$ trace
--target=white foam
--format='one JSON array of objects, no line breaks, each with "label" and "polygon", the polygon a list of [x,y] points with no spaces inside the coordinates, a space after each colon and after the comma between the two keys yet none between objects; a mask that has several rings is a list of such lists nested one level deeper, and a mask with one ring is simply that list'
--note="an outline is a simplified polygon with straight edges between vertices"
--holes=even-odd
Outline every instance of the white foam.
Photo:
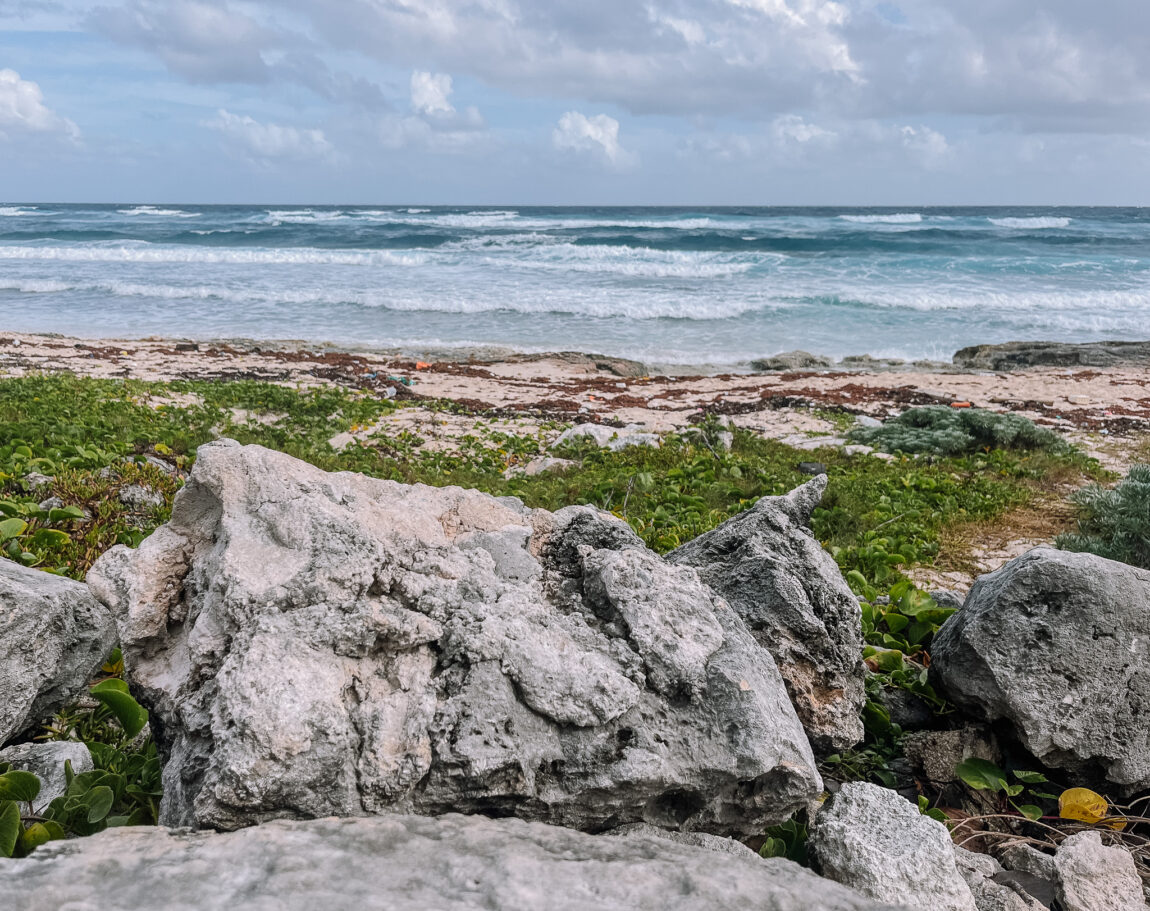
[{"label": "white foam", "polygon": [[16,217],[37,214],[37,207],[33,206],[0,206],[0,217]]},{"label": "white foam", "polygon": [[[601,273],[644,278],[718,278],[746,273],[759,264],[762,258],[754,254],[717,253],[693,251],[670,251],[626,246],[559,244],[529,248],[526,255],[513,260],[515,266],[564,272]],[[491,264],[506,263],[505,259],[490,258]]]},{"label": "white foam", "polygon": [[854,223],[867,224],[915,224],[923,221],[923,215],[916,213],[898,213],[894,214],[842,214],[837,217],[843,220]]},{"label": "white foam", "polygon": [[314,248],[285,249],[271,248],[233,248],[227,249],[168,245],[154,245],[141,242],[136,244],[53,247],[41,246],[0,246],[0,260],[138,263],[189,263],[287,265],[299,264],[322,265],[383,266],[418,266],[428,261],[428,254],[417,252],[323,250]]},{"label": "white foam", "polygon": [[171,217],[180,217],[184,218],[199,217],[201,213],[192,213],[177,209],[170,209],[160,208],[148,205],[143,205],[127,209],[118,209],[117,213],[121,215],[130,216]]},{"label": "white foam", "polygon": [[991,223],[999,227],[1015,229],[1041,229],[1064,228],[1069,226],[1072,220],[1068,217],[1040,216],[1042,217],[1017,217],[987,218]]}]

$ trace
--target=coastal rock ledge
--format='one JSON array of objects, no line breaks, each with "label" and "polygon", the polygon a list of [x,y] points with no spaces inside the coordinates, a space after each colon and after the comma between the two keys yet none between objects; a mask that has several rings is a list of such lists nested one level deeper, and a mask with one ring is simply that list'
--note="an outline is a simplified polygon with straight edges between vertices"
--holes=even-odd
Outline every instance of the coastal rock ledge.
[{"label": "coastal rock ledge", "polygon": [[164,763],[161,824],[230,830],[279,818],[458,812],[517,817],[595,832],[634,822],[725,835],[752,834],[786,818],[820,793],[822,787],[809,744],[775,664],[730,606],[701,582],[694,568],[669,564],[647,548],[624,522],[587,506],[552,513],[474,491],[400,484],[349,473],[330,474],[281,453],[222,440],[201,447],[190,479],[175,499],[171,520],[134,550],[116,546],[91,568],[89,586],[117,617],[128,682],[151,714]]},{"label": "coastal rock ledge", "polygon": [[0,890],[6,911],[95,908],[94,897],[106,908],[109,895],[118,911],[310,911],[327,908],[354,908],[363,911],[464,911],[498,908],[504,911],[724,911],[731,909],[787,911],[895,911],[785,860],[745,857],[679,844],[651,835],[595,836],[523,821],[450,815],[436,819],[390,815],[367,819],[329,819],[300,822],[279,821],[233,833],[180,833],[144,828],[111,829],[86,839],[46,844],[26,860],[0,860]]}]

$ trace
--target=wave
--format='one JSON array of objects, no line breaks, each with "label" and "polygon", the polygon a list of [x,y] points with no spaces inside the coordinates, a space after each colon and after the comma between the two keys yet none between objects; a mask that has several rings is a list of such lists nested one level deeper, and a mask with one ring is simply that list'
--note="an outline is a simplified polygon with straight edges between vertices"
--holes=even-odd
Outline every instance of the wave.
[{"label": "wave", "polygon": [[1040,229],[1067,228],[1073,219],[1067,217],[1041,216],[1039,217],[1017,217],[987,218],[992,224],[999,227],[1015,229]]},{"label": "wave", "polygon": [[194,213],[176,209],[168,209],[147,205],[142,205],[127,209],[118,209],[117,213],[121,215],[128,216],[167,217],[179,217],[184,218],[199,217],[202,213]]},{"label": "wave", "polygon": [[837,216],[841,219],[849,222],[863,224],[915,224],[923,221],[923,215],[916,213],[898,213],[894,214],[863,214],[859,215],[843,214]]},{"label": "wave", "polygon": [[0,206],[0,217],[17,217],[38,214],[38,207],[34,206]]},{"label": "wave", "polygon": [[[719,278],[748,272],[763,261],[761,257],[745,254],[738,256],[723,254],[671,251],[626,246],[586,245],[559,243],[533,248],[531,257],[514,259],[514,266],[519,267],[567,272],[600,273],[646,278]],[[506,261],[491,258],[490,263],[507,265]]]},{"label": "wave", "polygon": [[290,249],[260,248],[215,248],[187,246],[175,247],[142,244],[127,246],[49,247],[19,246],[0,246],[0,260],[88,262],[185,263],[278,265],[306,264],[313,265],[392,266],[418,266],[428,262],[428,253],[396,253],[386,250],[364,251],[345,251],[310,248]]}]

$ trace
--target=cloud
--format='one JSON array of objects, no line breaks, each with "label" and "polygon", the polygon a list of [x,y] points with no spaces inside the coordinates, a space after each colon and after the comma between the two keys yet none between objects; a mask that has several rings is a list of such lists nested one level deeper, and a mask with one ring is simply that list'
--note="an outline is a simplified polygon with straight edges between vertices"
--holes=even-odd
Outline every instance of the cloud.
[{"label": "cloud", "polygon": [[910,126],[903,126],[900,131],[903,146],[911,152],[924,167],[935,168],[944,165],[951,156],[951,149],[945,136],[937,131],[925,126],[914,127]]},{"label": "cloud", "polygon": [[619,137],[620,126],[617,120],[602,113],[590,117],[578,112],[570,111],[561,116],[552,134],[552,141],[555,149],[591,154],[604,160],[613,167],[621,168],[631,166],[637,162],[637,156],[620,146]]},{"label": "cloud", "polygon": [[290,126],[259,122],[249,116],[237,115],[220,108],[215,119],[203,124],[221,133],[230,147],[244,157],[258,163],[319,161],[332,157],[334,149],[319,129],[301,129]]},{"label": "cloud", "polygon": [[6,140],[37,135],[63,137],[74,141],[79,138],[79,130],[73,122],[59,115],[44,104],[42,91],[36,82],[22,79],[18,73],[11,69],[0,69],[0,139]]},{"label": "cloud", "polygon": [[156,54],[170,70],[192,82],[207,83],[262,83],[269,81],[270,73],[263,51],[281,44],[283,36],[277,30],[266,27],[247,14],[233,10],[224,2],[217,3],[204,0],[130,0],[120,7],[96,7],[88,16],[89,25],[118,43],[134,46]]},{"label": "cloud", "polygon": [[410,84],[411,102],[412,108],[418,113],[429,115],[454,114],[455,109],[448,99],[452,92],[452,80],[450,74],[434,74],[423,71],[414,71],[411,76]]},{"label": "cloud", "polygon": [[405,116],[389,116],[381,121],[379,131],[380,142],[387,148],[421,147],[432,151],[453,153],[465,151],[476,146],[476,134],[486,130],[486,124],[477,107],[470,106],[459,112],[450,100],[453,89],[453,80],[449,74],[415,70],[409,78],[411,115]]}]

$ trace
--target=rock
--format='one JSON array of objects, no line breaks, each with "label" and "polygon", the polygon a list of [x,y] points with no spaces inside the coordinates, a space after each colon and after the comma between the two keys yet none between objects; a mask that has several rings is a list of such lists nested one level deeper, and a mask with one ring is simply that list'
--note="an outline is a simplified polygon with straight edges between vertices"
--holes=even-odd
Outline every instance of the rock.
[{"label": "rock", "polygon": [[849,444],[842,447],[842,451],[848,456],[867,455],[874,453],[875,448],[864,444]]},{"label": "rock", "polygon": [[825,473],[781,497],[764,497],[749,509],[668,554],[669,561],[697,569],[701,579],[730,603],[760,644],[775,657],[798,715],[817,750],[843,749],[863,739],[861,714],[865,699],[860,606],[831,557],[810,532],[809,521],[827,486]]},{"label": "rock", "polygon": [[60,509],[64,508],[65,504],[61,497],[53,496],[42,501],[38,504],[38,508],[45,511],[49,511],[53,509]]},{"label": "rock", "polygon": [[1058,874],[1057,898],[1063,911],[1144,911],[1147,907],[1141,881],[1130,853],[1122,847],[1104,847],[1098,831],[1082,831],[1069,836],[1061,843],[1053,860]]},{"label": "rock", "polygon": [[893,687],[883,687],[878,693],[878,700],[887,711],[893,724],[896,724],[905,731],[911,731],[932,725],[935,719],[934,711],[926,701],[904,689]]},{"label": "rock", "polygon": [[754,360],[750,363],[753,370],[764,372],[775,371],[808,370],[833,366],[833,360],[829,358],[812,354],[806,351],[796,350],[779,354],[766,358]]},{"label": "rock", "polygon": [[95,600],[82,583],[34,569],[0,558],[0,747],[58,710],[83,689],[116,645],[115,624],[109,611]]},{"label": "rock", "polygon": [[49,843],[27,860],[0,860],[0,888],[7,911],[95,908],[94,898],[112,896],[116,911],[306,911],[353,908],[362,911],[539,911],[727,911],[733,909],[788,911],[893,911],[785,860],[726,855],[649,836],[597,836],[515,819],[491,819],[453,815],[437,818],[391,815],[374,818],[274,822],[233,833],[181,833],[147,827],[113,828],[87,838]]},{"label": "rock", "polygon": [[31,492],[36,492],[53,484],[56,479],[52,476],[48,476],[41,473],[33,471],[23,476],[21,480],[27,490]]},{"label": "rock", "polygon": [[874,428],[881,427],[883,423],[882,421],[873,417],[865,415],[856,415],[855,420],[855,424],[864,428]]},{"label": "rock", "polygon": [[1078,405],[1086,405],[1090,404],[1090,400],[1089,396],[1083,395],[1066,395],[1066,400],[1069,404]]},{"label": "rock", "polygon": [[823,475],[827,475],[827,468],[825,464],[820,462],[811,462],[806,461],[798,463],[797,468],[799,473],[812,476]]},{"label": "rock", "polygon": [[530,461],[524,468],[524,474],[529,477],[552,473],[560,473],[578,466],[578,462],[566,459],[546,457],[541,457]]},{"label": "rock", "polygon": [[88,583],[118,616],[129,683],[153,716],[164,765],[163,823],[230,829],[281,817],[353,816],[391,811],[433,814],[454,811],[520,816],[594,831],[634,822],[724,834],[751,834],[804,806],[822,788],[813,757],[775,666],[734,612],[687,567],[671,565],[647,549],[626,523],[589,507],[569,507],[554,514],[460,488],[409,486],[350,473],[329,474],[279,452],[222,441],[201,446],[190,478],[175,500],[171,519],[137,549],[113,548],[92,567]]},{"label": "rock", "polygon": [[970,889],[977,911],[1045,911],[1048,906],[1011,884],[1007,885],[997,881],[1004,873],[1002,866],[993,858],[988,855],[975,853],[960,847],[955,847],[956,865]]},{"label": "rock", "polygon": [[798,434],[794,434],[779,439],[779,442],[798,450],[809,451],[824,448],[839,448],[847,444],[846,438],[839,436],[816,436],[812,437]]},{"label": "rock", "polygon": [[644,432],[640,425],[631,425],[621,428],[586,423],[582,423],[569,428],[560,435],[551,446],[553,448],[575,441],[586,439],[593,440],[597,447],[617,450],[633,445],[651,445],[657,448],[660,444],[658,435]]},{"label": "rock", "polygon": [[957,868],[954,848],[946,826],[922,814],[914,804],[890,790],[869,783],[853,782],[844,784],[816,815],[808,843],[818,868],[825,877],[851,887],[873,899],[924,911],[977,911],[969,887]]},{"label": "rock", "polygon": [[981,345],[964,348],[954,354],[953,364],[968,368],[1002,372],[1039,366],[1073,367],[1150,366],[1150,341],[1108,341],[1084,343],[1038,342],[1012,342],[995,345]]},{"label": "rock", "polygon": [[152,510],[163,506],[165,501],[163,495],[156,491],[142,485],[135,484],[122,487],[118,493],[118,498],[123,505],[133,510],[143,511]]},{"label": "rock", "polygon": [[607,835],[641,835],[664,839],[677,843],[743,857],[759,858],[758,854],[742,843],[733,839],[701,832],[683,832],[659,828],[646,823],[636,823],[610,830]]},{"label": "rock", "polygon": [[975,758],[997,763],[1001,761],[1001,753],[996,739],[991,731],[977,725],[967,725],[959,729],[936,731],[921,731],[908,734],[903,740],[903,751],[915,772],[938,788],[957,781],[956,766],[967,759]]},{"label": "rock", "polygon": [[959,592],[943,589],[936,589],[929,592],[930,596],[938,606],[943,608],[957,610],[961,608],[965,600],[965,596]]},{"label": "rock", "polygon": [[971,716],[990,722],[1006,720],[1025,748],[1046,766],[1070,770],[1080,781],[1093,780],[1101,772],[1109,783],[1128,793],[1150,787],[1150,572],[1089,554],[1038,547],[977,580],[962,609],[950,617],[933,640],[931,674],[934,683]]},{"label": "rock", "polygon": [[94,768],[92,758],[87,746],[82,743],[69,741],[57,741],[41,743],[28,743],[10,746],[0,751],[0,763],[9,763],[15,768],[35,774],[41,780],[41,790],[32,805],[34,814],[41,814],[51,801],[64,793],[67,787],[65,763],[71,762],[72,770],[76,775]]}]

